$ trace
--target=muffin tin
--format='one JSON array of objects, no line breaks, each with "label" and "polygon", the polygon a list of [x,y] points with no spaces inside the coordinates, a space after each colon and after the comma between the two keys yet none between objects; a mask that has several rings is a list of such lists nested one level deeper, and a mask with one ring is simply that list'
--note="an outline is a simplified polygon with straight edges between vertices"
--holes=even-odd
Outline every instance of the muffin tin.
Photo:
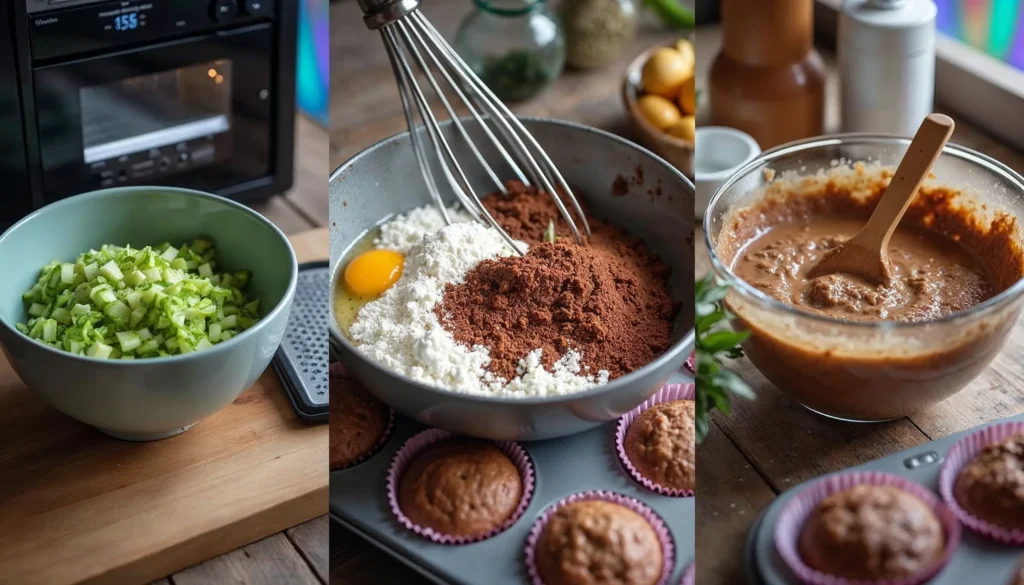
[{"label": "muffin tin", "polygon": [[[927,585],[959,585],[965,583],[981,583],[999,585],[1006,583],[1024,552],[1024,548],[999,544],[963,527],[961,545],[949,562]],[[755,523],[748,536],[745,557],[748,582],[754,585],[795,585],[799,582],[778,553],[773,540],[775,524],[782,509],[790,499],[810,484],[821,480],[823,476],[808,481],[784,492],[766,509]],[[980,426],[839,472],[879,471],[891,473],[921,484],[939,496],[939,474],[946,454],[958,440],[983,428],[1007,421],[1024,421],[1024,413]]]},{"label": "muffin tin", "polygon": [[[536,486],[529,506],[519,521],[503,532],[483,541],[462,545],[435,544],[405,528],[395,519],[389,508],[385,483],[392,457],[408,439],[426,427],[403,416],[398,416],[395,430],[387,445],[372,457],[356,466],[330,474],[330,512],[332,518],[434,582],[449,585],[529,585],[524,551],[529,533],[535,521],[548,506],[574,493],[596,490],[606,490],[637,499],[653,509],[669,527],[675,547],[675,566],[666,584],[675,585],[681,582],[684,570],[694,561],[695,498],[672,498],[653,493],[632,479],[617,456],[615,443],[617,420],[578,435],[538,442],[520,443],[533,460],[536,477]],[[681,373],[673,376],[669,383],[692,383],[692,377]]]}]

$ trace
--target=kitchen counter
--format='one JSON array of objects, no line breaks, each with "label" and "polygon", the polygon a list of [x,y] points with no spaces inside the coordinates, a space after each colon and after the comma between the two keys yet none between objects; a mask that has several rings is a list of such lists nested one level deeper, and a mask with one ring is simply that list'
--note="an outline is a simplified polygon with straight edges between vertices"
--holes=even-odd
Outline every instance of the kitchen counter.
[{"label": "kitchen counter", "polygon": [[[714,415],[708,439],[699,448],[699,477],[697,495],[697,553],[700,583],[708,585],[729,585],[746,582],[741,560],[747,532],[760,513],[780,493],[809,479],[884,456],[988,422],[1024,412],[1024,395],[1015,390],[1024,386],[1024,324],[1020,324],[990,368],[956,396],[913,416],[883,424],[839,423],[809,412],[769,382],[745,359],[733,363],[757,394],[756,402],[735,399],[731,416]],[[972,148],[999,160],[1020,172],[1024,170],[1024,153],[1002,143],[959,119],[951,141]],[[697,91],[706,88],[707,71],[721,43],[719,27],[706,27],[696,30]],[[826,113],[826,129],[833,132],[839,127],[838,88],[834,59],[823,53],[829,66]],[[696,277],[701,279],[710,268],[701,230],[697,230]],[[707,107],[698,110],[698,125],[707,124]]]}]

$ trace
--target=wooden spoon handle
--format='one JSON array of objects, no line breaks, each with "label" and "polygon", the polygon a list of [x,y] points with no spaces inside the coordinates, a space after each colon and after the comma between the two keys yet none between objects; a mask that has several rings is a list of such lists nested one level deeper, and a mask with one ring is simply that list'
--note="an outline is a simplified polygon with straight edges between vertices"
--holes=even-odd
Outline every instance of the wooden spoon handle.
[{"label": "wooden spoon handle", "polygon": [[954,122],[950,117],[940,114],[932,113],[925,118],[914,137],[896,171],[889,185],[862,231],[856,235],[857,243],[865,248],[881,250],[884,254],[891,236],[914,196],[928,175],[954,130]]}]

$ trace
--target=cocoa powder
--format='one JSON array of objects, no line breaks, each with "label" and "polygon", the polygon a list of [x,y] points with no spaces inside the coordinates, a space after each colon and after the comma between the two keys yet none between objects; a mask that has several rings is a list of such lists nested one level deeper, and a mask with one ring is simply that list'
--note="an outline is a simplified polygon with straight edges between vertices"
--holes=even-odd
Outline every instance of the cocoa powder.
[{"label": "cocoa powder", "polygon": [[[670,297],[667,283],[669,268],[640,242],[621,229],[587,215],[593,234],[583,247],[576,244],[550,196],[512,180],[506,184],[510,195],[494,195],[483,199],[491,214],[513,237],[532,244],[526,256],[486,260],[467,274],[462,284],[448,286],[436,313],[443,327],[462,343],[487,347],[491,355],[490,372],[506,379],[515,378],[518,361],[537,347],[543,350],[543,364],[548,369],[570,349],[580,352],[590,375],[606,369],[611,380],[642,367],[663,353],[671,343],[672,323],[681,306]],[[543,233],[551,220],[556,220],[557,243],[542,243]]]}]

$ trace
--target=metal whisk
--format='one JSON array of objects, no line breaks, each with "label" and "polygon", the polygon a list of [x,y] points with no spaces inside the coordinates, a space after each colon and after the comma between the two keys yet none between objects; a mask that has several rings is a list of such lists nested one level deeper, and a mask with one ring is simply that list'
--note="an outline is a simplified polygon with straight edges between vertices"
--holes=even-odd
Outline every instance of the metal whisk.
[{"label": "metal whisk", "polygon": [[480,220],[497,230],[517,253],[523,253],[509,234],[498,225],[474,191],[446,139],[410,64],[411,60],[440,100],[461,139],[466,143],[499,192],[507,193],[504,185],[469,136],[434,73],[439,73],[454,95],[466,105],[470,114],[519,180],[528,185],[535,186],[549,193],[579,244],[584,243],[577,224],[559,196],[559,191],[570,200],[586,234],[590,235],[590,227],[577,200],[566,182],[545,152],[514,115],[484,84],[419,10],[420,0],[359,0],[368,28],[380,31],[394,72],[419,167],[432,197],[438,205],[446,223],[451,222],[433,174],[421,131],[416,125],[414,111],[418,114],[447,182],[464,208]]}]

